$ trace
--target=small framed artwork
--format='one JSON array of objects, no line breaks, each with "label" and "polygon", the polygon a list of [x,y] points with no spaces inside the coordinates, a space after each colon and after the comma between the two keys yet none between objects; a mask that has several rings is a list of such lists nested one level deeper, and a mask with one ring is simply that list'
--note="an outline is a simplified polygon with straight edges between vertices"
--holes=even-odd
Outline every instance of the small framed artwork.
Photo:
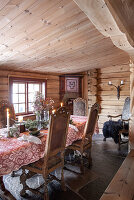
[{"label": "small framed artwork", "polygon": [[65,88],[66,92],[74,92],[78,93],[79,91],[79,79],[77,78],[70,78],[66,77],[65,80]]}]

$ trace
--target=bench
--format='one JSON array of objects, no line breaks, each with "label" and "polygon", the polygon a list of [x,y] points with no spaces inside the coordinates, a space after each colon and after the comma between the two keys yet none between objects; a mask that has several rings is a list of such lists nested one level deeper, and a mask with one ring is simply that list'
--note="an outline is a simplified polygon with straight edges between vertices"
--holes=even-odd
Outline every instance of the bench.
[{"label": "bench", "polygon": [[131,150],[131,151],[126,158],[119,169],[109,185],[105,191],[100,199],[101,200],[134,200],[134,150]]}]

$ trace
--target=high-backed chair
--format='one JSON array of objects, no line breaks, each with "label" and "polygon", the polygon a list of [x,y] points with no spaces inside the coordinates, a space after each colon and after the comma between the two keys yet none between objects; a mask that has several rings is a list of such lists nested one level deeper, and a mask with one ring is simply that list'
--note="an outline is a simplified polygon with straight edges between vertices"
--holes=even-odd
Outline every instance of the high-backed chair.
[{"label": "high-backed chair", "polygon": [[[121,138],[122,133],[123,135],[128,136],[129,134],[129,128],[130,112],[130,97],[127,97],[125,100],[123,108],[122,114],[116,115],[117,116],[109,115],[108,116],[110,119],[110,121],[104,123],[103,129],[104,141],[106,141],[106,138],[112,136],[117,144],[118,142],[119,144],[119,148],[120,150],[120,145],[124,143],[121,139]],[[118,117],[120,117],[120,120],[116,121],[112,120],[115,119]],[[113,135],[114,133],[114,137]],[[126,141],[125,142],[126,144]]]},{"label": "high-backed chair", "polygon": [[86,115],[86,100],[83,99],[79,97],[80,98],[74,99],[73,104],[73,115],[84,116]]},{"label": "high-backed chair", "polygon": [[99,105],[100,104],[96,103],[91,107],[91,109],[89,113],[87,123],[86,123],[82,139],[78,140],[73,142],[72,145],[68,146],[67,149],[71,149],[75,151],[78,150],[80,152],[81,156],[81,170],[83,173],[83,161],[82,156],[83,158],[83,153],[87,150],[89,150],[89,157],[88,155],[89,167],[92,163],[91,153],[92,141],[92,136],[94,132],[95,127],[98,115],[99,109]]},{"label": "high-backed chair", "polygon": [[7,124],[7,109],[9,109],[10,119],[10,126],[12,126],[14,124],[15,120],[15,113],[14,109],[13,104],[9,103],[7,100],[2,100],[0,103],[0,128],[5,128]]},{"label": "high-backed chair", "polygon": [[[64,107],[61,107],[56,113],[51,115],[49,129],[46,143],[45,150],[44,158],[43,158],[38,161],[22,167],[23,172],[20,178],[22,185],[23,183],[23,188],[21,192],[21,196],[25,195],[26,190],[30,190],[32,192],[39,193],[39,191],[31,189],[26,183],[27,176],[29,179],[33,174],[30,175],[30,172],[35,173],[42,174],[44,178],[45,182],[45,192],[44,199],[47,200],[49,199],[47,187],[47,183],[53,179],[51,178],[53,178],[59,181],[55,176],[50,173],[53,171],[57,168],[61,167],[61,181],[62,189],[66,190],[65,189],[64,178],[63,174],[64,160],[64,152],[66,143],[66,139],[67,135],[69,122],[70,116],[69,114]],[[29,169],[29,173],[28,174],[24,171]]]}]

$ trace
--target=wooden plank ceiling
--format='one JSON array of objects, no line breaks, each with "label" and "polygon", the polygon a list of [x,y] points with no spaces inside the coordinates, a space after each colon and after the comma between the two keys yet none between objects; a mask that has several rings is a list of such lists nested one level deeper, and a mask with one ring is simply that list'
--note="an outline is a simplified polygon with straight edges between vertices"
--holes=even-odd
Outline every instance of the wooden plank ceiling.
[{"label": "wooden plank ceiling", "polygon": [[128,62],[128,55],[124,52],[116,47],[114,45],[110,39],[103,36],[94,26],[87,17],[73,1],[74,0],[4,0],[0,0],[0,69],[5,69],[23,71],[30,71],[47,73],[76,73],[88,70],[92,68],[98,68],[123,64]]}]

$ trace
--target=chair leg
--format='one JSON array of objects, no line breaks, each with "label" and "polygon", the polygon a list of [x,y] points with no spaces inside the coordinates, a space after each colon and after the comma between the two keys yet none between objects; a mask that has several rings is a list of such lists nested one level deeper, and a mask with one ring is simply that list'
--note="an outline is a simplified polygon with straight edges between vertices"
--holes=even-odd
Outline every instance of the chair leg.
[{"label": "chair leg", "polygon": [[66,188],[64,178],[64,173],[63,168],[62,166],[61,173],[61,187],[63,191],[66,191]]},{"label": "chair leg", "polygon": [[44,187],[44,200],[49,200],[49,197],[47,185],[47,177],[44,177],[44,182],[45,180]]},{"label": "chair leg", "polygon": [[83,155],[83,151],[79,152],[81,153],[80,158],[80,170],[83,175],[84,173],[84,168]]},{"label": "chair leg", "polygon": [[103,141],[106,141],[106,138],[104,137]]},{"label": "chair leg", "polygon": [[11,177],[15,177],[16,175],[14,170],[11,174]]},{"label": "chair leg", "polygon": [[119,143],[118,150],[120,150],[121,140],[121,136],[119,132]]},{"label": "chair leg", "polygon": [[91,148],[89,149],[88,162],[88,167],[91,167],[92,165],[92,161],[91,152]]},{"label": "chair leg", "polygon": [[22,173],[20,177],[20,183],[21,183],[23,187],[21,191],[20,190],[20,194],[22,197],[25,196],[26,192],[27,185],[26,184],[26,178],[27,180],[26,176],[27,178],[25,171],[26,170],[22,168]]}]

